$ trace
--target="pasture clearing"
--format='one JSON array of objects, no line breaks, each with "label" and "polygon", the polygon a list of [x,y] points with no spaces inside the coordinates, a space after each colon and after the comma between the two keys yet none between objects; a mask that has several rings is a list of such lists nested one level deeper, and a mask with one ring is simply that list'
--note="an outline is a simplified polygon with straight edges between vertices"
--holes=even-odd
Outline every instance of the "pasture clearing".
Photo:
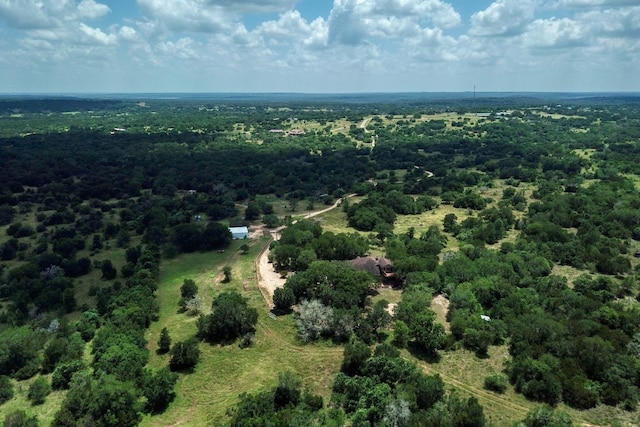
[{"label": "pasture clearing", "polygon": [[[235,343],[227,346],[200,344],[201,355],[199,363],[192,374],[181,374],[176,388],[176,399],[163,414],[145,417],[141,426],[160,426],[181,425],[188,426],[221,425],[228,421],[227,410],[238,401],[238,395],[243,392],[253,393],[274,385],[277,381],[279,373],[288,370],[297,374],[312,392],[322,395],[327,403],[334,375],[338,372],[342,360],[343,348],[327,343],[304,345],[298,340],[293,315],[281,316],[273,320],[257,287],[254,260],[269,239],[264,238],[250,243],[250,252],[244,255],[237,252],[242,241],[236,241],[223,253],[200,253],[185,255],[162,262],[160,283],[157,296],[160,307],[160,320],[152,324],[147,335],[151,357],[149,366],[157,369],[167,364],[170,356],[155,354],[156,343],[162,328],[167,326],[173,343],[184,340],[196,333],[196,318],[177,312],[181,286],[185,278],[193,279],[199,285],[199,293],[203,298],[203,312],[208,313],[214,296],[225,290],[236,290],[249,300],[250,304],[258,310],[259,318],[253,346],[243,350]],[[231,283],[220,283],[219,271],[227,264],[233,267]]]}]

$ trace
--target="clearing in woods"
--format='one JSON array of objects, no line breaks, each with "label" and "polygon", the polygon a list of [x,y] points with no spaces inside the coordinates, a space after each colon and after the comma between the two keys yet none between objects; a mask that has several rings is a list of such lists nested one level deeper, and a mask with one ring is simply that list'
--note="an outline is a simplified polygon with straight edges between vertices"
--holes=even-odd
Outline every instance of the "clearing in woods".
[{"label": "clearing in woods", "polygon": [[[241,242],[234,242],[225,253],[184,255],[162,263],[161,280],[157,295],[160,306],[160,320],[152,324],[148,334],[151,357],[150,367],[156,369],[167,364],[169,355],[155,355],[156,344],[161,328],[167,326],[174,343],[186,339],[196,332],[196,318],[177,312],[181,284],[185,278],[193,278],[198,285],[205,313],[216,295],[224,290],[235,289],[248,299],[260,314],[253,347],[241,350],[237,345],[213,346],[203,343],[200,347],[202,352],[200,362],[192,374],[181,374],[176,387],[176,398],[165,413],[143,419],[142,426],[175,426],[225,425],[229,419],[227,412],[238,400],[238,394],[245,392],[252,393],[274,385],[280,372],[289,370],[297,374],[312,392],[321,394],[327,403],[330,397],[333,379],[340,367],[343,355],[343,348],[327,342],[303,345],[298,339],[293,314],[272,319],[270,313],[273,291],[285,282],[268,261],[268,248],[273,236],[249,240],[250,249],[248,254],[239,254]],[[407,351],[403,351],[402,356],[418,363],[428,374],[440,374],[449,390],[457,390],[464,396],[474,395],[483,406],[488,421],[495,426],[511,426],[515,421],[523,419],[530,409],[538,405],[515,393],[511,388],[501,395],[483,389],[484,378],[491,373],[502,371],[510,357],[506,346],[490,347],[488,359],[479,359],[472,352],[461,349],[453,351],[441,352],[441,362],[433,364],[417,359]],[[610,419],[623,420],[628,417],[606,408],[598,408],[583,413],[561,405],[561,409],[569,413],[578,425],[606,425]],[[449,332],[446,316],[449,301],[439,294],[433,298],[431,307]],[[373,300],[386,299],[394,306],[401,300],[401,291],[382,287]],[[221,267],[228,264],[234,265],[231,283],[221,283],[219,279]],[[338,210],[330,211],[336,205],[305,215],[311,217],[325,213],[327,218],[342,217]],[[630,426],[634,424],[621,421],[619,425]]]}]

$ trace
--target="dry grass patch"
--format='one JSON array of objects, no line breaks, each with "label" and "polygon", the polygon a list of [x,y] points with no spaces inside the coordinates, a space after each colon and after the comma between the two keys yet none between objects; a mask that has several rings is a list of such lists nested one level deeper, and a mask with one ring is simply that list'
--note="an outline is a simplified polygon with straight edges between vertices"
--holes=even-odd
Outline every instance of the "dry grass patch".
[{"label": "dry grass patch", "polygon": [[595,149],[584,148],[586,149],[576,149],[572,150],[574,154],[583,159],[590,160],[597,150]]},{"label": "dry grass patch", "polygon": [[635,188],[640,191],[640,176],[635,174],[623,174],[623,176],[633,182]]},{"label": "dry grass patch", "polygon": [[[350,233],[356,231],[348,225],[346,214],[342,209],[340,206],[332,210],[313,218],[320,223],[324,232],[330,231],[336,234],[341,233]],[[348,200],[350,204],[357,203],[353,198]]]},{"label": "dry grass patch", "polygon": [[[512,427],[516,421],[524,419],[528,411],[543,404],[530,401],[509,386],[505,394],[499,394],[484,389],[484,379],[491,374],[504,371],[506,364],[511,358],[508,352],[508,346],[490,346],[488,358],[480,359],[473,352],[462,349],[440,352],[441,360],[437,363],[432,364],[417,359],[408,352],[403,352],[403,357],[413,360],[421,366],[427,374],[440,374],[448,390],[455,390],[462,396],[475,396],[484,408],[484,413],[490,425],[497,427]],[[602,406],[586,411],[579,411],[560,404],[557,409],[568,413],[572,418],[575,426],[620,426],[629,427],[638,425],[640,411],[628,412],[614,407]]]},{"label": "dry grass patch", "polygon": [[447,320],[447,316],[449,309],[449,300],[442,295],[436,295],[432,300],[431,305],[431,309],[435,312],[437,321],[444,326],[446,332],[450,334],[450,324]]},{"label": "dry grass patch", "polygon": [[585,411],[577,411],[573,409],[565,407],[561,404],[561,409],[568,413],[574,420],[578,420],[579,424],[587,427],[602,426],[637,427],[640,423],[640,410],[629,412],[620,408],[603,405],[600,405],[595,408]]},{"label": "dry grass patch", "polygon": [[441,352],[441,359],[438,363],[432,364],[417,360],[410,355],[408,357],[417,361],[427,374],[440,374],[448,389],[457,391],[463,396],[475,396],[484,408],[485,415],[491,426],[504,427],[511,426],[517,421],[525,418],[527,412],[537,404],[528,401],[522,396],[515,393],[510,387],[505,394],[498,394],[484,389],[484,378],[490,374],[503,371],[505,362],[510,359],[507,346],[491,346],[489,350],[489,357],[485,359],[478,359],[472,351],[460,350]]},{"label": "dry grass patch", "polygon": [[414,228],[417,238],[431,226],[435,225],[442,228],[443,221],[445,216],[450,213],[454,213],[460,222],[469,216],[467,210],[455,208],[451,205],[440,204],[436,209],[428,211],[415,215],[398,215],[394,227],[394,232],[397,236],[408,232],[410,228]]},{"label": "dry grass patch", "polygon": [[542,117],[548,117],[553,119],[572,118],[583,119],[587,118],[585,116],[575,115],[566,115],[558,113],[550,113],[543,111],[536,110],[532,110],[531,112],[532,114],[536,114]]},{"label": "dry grass patch", "polygon": [[585,274],[590,275],[592,274],[588,271],[578,269],[574,267],[563,265],[554,264],[551,271],[551,274],[567,278],[567,283],[570,288],[573,288],[573,284],[576,279],[580,276]]},{"label": "dry grass patch", "polygon": [[376,290],[377,294],[372,298],[372,305],[381,300],[387,300],[391,304],[396,304],[400,302],[402,298],[402,289],[385,286],[386,287],[380,287]]}]

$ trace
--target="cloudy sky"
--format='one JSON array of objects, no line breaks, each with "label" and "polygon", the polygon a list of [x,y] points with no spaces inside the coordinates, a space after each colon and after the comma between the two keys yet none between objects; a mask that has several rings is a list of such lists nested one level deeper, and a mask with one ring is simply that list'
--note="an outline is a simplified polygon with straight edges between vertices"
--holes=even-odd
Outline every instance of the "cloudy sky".
[{"label": "cloudy sky", "polygon": [[315,92],[472,91],[475,85],[478,91],[640,91],[640,0],[223,0],[0,0],[0,93],[163,92]]}]

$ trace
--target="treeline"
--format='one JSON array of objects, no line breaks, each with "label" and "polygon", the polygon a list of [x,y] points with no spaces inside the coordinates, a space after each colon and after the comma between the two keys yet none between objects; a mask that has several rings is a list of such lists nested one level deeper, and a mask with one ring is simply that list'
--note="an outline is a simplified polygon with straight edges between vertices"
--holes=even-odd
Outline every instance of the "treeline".
[{"label": "treeline", "polygon": [[12,148],[0,151],[4,167],[0,173],[3,183],[19,183],[24,186],[39,187],[37,192],[30,191],[19,196],[15,194],[16,184],[5,184],[0,192],[7,203],[14,206],[21,202],[43,203],[48,193],[62,192],[82,200],[93,198],[104,200],[139,196],[141,189],[152,189],[154,194],[174,196],[178,190],[196,190],[202,193],[214,195],[224,189],[231,191],[232,201],[240,191],[250,194],[274,194],[282,196],[295,191],[307,196],[330,194],[339,189],[349,189],[357,179],[363,180],[373,175],[373,168],[364,152],[354,149],[348,150],[341,144],[328,150],[321,155],[315,155],[296,144],[258,145],[243,144],[228,136],[220,136],[204,142],[202,135],[189,133],[169,136],[181,142],[166,142],[167,135],[129,133],[110,135],[95,131],[77,130],[61,134],[32,135],[24,137],[2,138],[0,145]]},{"label": "treeline", "polygon": [[0,112],[13,114],[30,113],[49,113],[53,112],[58,113],[66,112],[104,110],[115,111],[118,107],[122,107],[126,104],[120,100],[103,100],[83,98],[67,97],[61,97],[57,98],[49,97],[39,97],[35,96],[25,99],[24,94],[19,97],[13,97],[5,96],[0,99]]},{"label": "treeline", "polygon": [[[156,372],[144,369],[148,359],[147,343],[144,334],[152,321],[157,320],[158,308],[154,295],[157,285],[160,256],[157,249],[149,248],[136,254],[134,274],[123,284],[115,283],[110,287],[101,288],[98,294],[97,315],[88,315],[82,320],[90,324],[84,326],[85,330],[97,328],[92,341],[93,360],[91,370],[78,366],[61,365],[60,369],[65,372],[65,380],[58,386],[69,390],[60,410],[56,415],[52,425],[57,426],[82,425],[87,422],[100,422],[106,418],[121,425],[134,426],[140,421],[142,412],[153,412],[166,407],[173,397],[172,388],[178,378],[166,369]],[[144,406],[140,401],[140,395],[147,398]],[[76,373],[70,368],[76,368]]]}]

